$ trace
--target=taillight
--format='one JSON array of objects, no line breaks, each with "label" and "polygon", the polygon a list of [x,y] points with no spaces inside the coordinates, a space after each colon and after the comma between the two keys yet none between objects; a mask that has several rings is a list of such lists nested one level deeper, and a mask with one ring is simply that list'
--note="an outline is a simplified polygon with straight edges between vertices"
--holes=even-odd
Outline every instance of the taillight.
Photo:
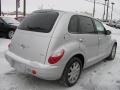
[{"label": "taillight", "polygon": [[48,61],[50,64],[54,64],[58,62],[64,55],[64,50],[63,49],[57,53],[54,54],[49,57]]},{"label": "taillight", "polygon": [[34,69],[32,69],[32,75],[36,75],[37,73],[38,72]]}]

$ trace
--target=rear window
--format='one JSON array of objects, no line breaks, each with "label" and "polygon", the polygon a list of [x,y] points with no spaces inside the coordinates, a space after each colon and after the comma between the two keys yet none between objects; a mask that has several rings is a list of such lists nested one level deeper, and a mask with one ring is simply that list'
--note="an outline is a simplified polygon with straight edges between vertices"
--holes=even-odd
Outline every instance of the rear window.
[{"label": "rear window", "polygon": [[35,12],[30,15],[27,15],[29,16],[25,18],[18,28],[18,29],[30,31],[39,32],[47,33],[50,32],[53,27],[54,24],[59,14],[56,12]]}]

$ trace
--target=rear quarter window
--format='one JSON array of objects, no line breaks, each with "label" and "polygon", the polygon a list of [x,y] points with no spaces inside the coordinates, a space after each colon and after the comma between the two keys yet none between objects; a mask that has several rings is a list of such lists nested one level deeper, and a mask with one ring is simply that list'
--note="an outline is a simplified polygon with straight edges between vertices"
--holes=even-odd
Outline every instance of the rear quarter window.
[{"label": "rear quarter window", "polygon": [[78,32],[78,16],[77,15],[73,15],[70,20],[68,28],[68,31],[73,34],[77,34]]},{"label": "rear quarter window", "polygon": [[50,32],[54,25],[59,14],[57,13],[59,12],[35,12],[33,13],[29,15],[28,14],[28,18],[27,16],[19,26],[18,29],[30,31],[39,32],[47,33]]}]

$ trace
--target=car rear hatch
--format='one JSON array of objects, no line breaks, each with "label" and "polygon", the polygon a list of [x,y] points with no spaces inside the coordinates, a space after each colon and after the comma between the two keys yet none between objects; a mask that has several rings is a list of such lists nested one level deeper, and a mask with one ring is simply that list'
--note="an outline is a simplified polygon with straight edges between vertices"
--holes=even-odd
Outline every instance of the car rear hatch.
[{"label": "car rear hatch", "polygon": [[37,61],[43,63],[45,62],[45,60],[47,52],[52,35],[54,27],[57,21],[56,22],[58,15],[58,13],[56,12],[35,12],[33,13],[26,18],[25,19],[21,24],[16,31],[11,43],[9,50],[15,54],[25,59],[32,61]]}]

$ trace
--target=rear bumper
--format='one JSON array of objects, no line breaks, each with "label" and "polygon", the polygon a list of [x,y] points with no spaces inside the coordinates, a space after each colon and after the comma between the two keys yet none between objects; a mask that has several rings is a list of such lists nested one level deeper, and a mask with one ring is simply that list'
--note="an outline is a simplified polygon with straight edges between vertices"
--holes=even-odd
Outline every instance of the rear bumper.
[{"label": "rear bumper", "polygon": [[36,62],[30,61],[20,57],[9,51],[7,51],[6,50],[5,57],[12,67],[14,68],[19,72],[26,73],[24,74],[29,74],[33,75],[32,72],[32,70],[35,70],[37,72],[34,76],[47,80],[55,80],[60,79],[60,78],[62,74],[62,70],[59,66],[55,66],[42,64],[38,62]]}]

